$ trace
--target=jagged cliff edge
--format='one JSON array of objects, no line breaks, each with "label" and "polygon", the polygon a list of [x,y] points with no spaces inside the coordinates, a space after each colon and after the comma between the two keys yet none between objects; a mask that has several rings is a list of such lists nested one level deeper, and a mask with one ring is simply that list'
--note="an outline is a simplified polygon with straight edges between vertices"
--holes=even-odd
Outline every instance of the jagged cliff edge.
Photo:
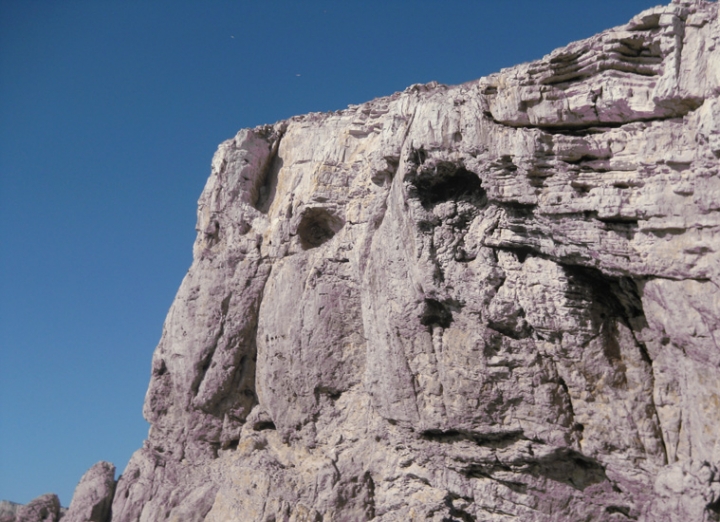
[{"label": "jagged cliff edge", "polygon": [[625,25],[557,50],[545,57],[460,86],[422,85],[336,113],[307,115],[246,131],[220,145],[199,204],[194,260],[171,308],[155,355],[143,414],[152,425],[147,442],[133,456],[113,493],[112,521],[419,520],[718,520],[720,516],[720,95],[720,25],[717,2],[677,2],[643,12]]}]

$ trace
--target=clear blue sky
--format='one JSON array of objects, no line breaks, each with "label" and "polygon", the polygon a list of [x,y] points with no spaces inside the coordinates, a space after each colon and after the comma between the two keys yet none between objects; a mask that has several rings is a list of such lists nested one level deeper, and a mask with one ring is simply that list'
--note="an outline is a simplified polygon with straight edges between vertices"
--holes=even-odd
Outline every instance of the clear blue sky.
[{"label": "clear blue sky", "polygon": [[337,110],[423,82],[462,83],[524,61],[539,58],[555,48],[627,21],[635,14],[658,3],[652,0],[356,1],[202,1],[132,0],[76,1],[0,0],[0,498],[24,503],[41,494],[55,491],[66,506],[82,473],[99,459],[113,461],[121,474],[132,452],[140,447],[149,429],[141,414],[153,350],[160,336],[164,317],[191,260],[196,204],[217,145],[241,129],[311,111]]}]

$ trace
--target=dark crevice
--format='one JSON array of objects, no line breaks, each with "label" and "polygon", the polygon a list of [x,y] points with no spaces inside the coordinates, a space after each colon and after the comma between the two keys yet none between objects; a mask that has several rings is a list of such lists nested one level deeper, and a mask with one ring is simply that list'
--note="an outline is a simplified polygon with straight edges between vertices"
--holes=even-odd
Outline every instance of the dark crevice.
[{"label": "dark crevice", "polygon": [[561,265],[565,270],[573,289],[586,289],[589,293],[588,297],[591,302],[600,304],[613,316],[620,318],[631,330],[631,320],[644,315],[640,294],[635,281],[629,277],[619,277],[607,275],[595,268],[573,265]]},{"label": "dark crevice", "polygon": [[599,221],[606,224],[611,225],[616,225],[633,226],[637,227],[638,223],[638,219],[633,217],[623,216],[615,216],[611,217],[594,217]]},{"label": "dark crevice", "polygon": [[585,162],[598,160],[599,159],[605,159],[594,155],[586,154],[576,159],[568,159],[562,160],[566,163],[572,165],[578,165]]},{"label": "dark crevice", "polygon": [[506,480],[493,476],[494,471],[509,471],[496,464],[487,466],[481,465],[473,465],[469,466],[462,471],[463,475],[469,478],[484,478],[492,480],[519,494],[526,494],[528,489],[527,484],[517,481]]},{"label": "dark crevice", "polygon": [[606,231],[611,232],[623,237],[629,241],[633,240],[638,229],[637,221],[607,221],[599,220],[605,223],[604,228]]},{"label": "dark crevice", "polygon": [[452,314],[446,305],[437,300],[428,298],[424,300],[422,311],[420,317],[421,324],[430,328],[437,326],[444,328],[447,328],[452,322]]},{"label": "dark crevice", "polygon": [[596,135],[598,134],[602,134],[615,127],[604,125],[599,127],[597,124],[586,127],[574,128],[540,128],[549,134],[554,135],[562,135],[572,137],[583,137]]},{"label": "dark crevice", "polygon": [[425,440],[442,443],[454,443],[462,441],[469,441],[478,445],[496,448],[505,448],[521,440],[526,440],[522,430],[515,430],[506,432],[486,433],[476,432],[465,430],[451,430],[431,429],[420,432],[420,437]]},{"label": "dark crevice", "polygon": [[268,137],[272,140],[272,147],[269,155],[258,178],[255,191],[256,195],[255,199],[252,203],[254,208],[264,213],[268,212],[274,198],[277,185],[277,180],[279,172],[283,165],[283,160],[279,157],[278,152],[284,131],[280,131],[277,135]]},{"label": "dark crevice", "polygon": [[514,250],[517,259],[520,263],[524,263],[526,260],[529,254],[533,252],[531,248],[527,247],[521,247]]},{"label": "dark crevice", "polygon": [[605,510],[608,514],[619,514],[629,519],[635,520],[637,518],[630,516],[631,508],[627,506],[618,506],[612,505],[606,507]]},{"label": "dark crevice", "polygon": [[207,248],[211,248],[219,242],[220,230],[220,225],[218,220],[213,220],[208,227],[204,230],[204,235],[206,243]]},{"label": "dark crevice", "polygon": [[370,472],[366,471],[363,476],[363,484],[367,493],[365,501],[365,512],[366,520],[371,520],[375,518],[375,484]]},{"label": "dark crevice", "polygon": [[302,248],[306,250],[320,246],[329,240],[343,227],[344,223],[342,219],[334,215],[328,210],[324,208],[307,208],[304,211],[297,227],[297,234],[299,237]]},{"label": "dark crevice", "polygon": [[453,257],[455,261],[462,263],[466,263],[474,260],[477,256],[477,252],[468,252],[465,247],[463,238],[458,243],[455,248]]},{"label": "dark crevice", "polygon": [[521,318],[525,316],[524,311],[521,309],[517,316],[513,318],[513,321],[501,322],[489,320],[487,326],[491,329],[505,336],[514,340],[521,340],[532,336],[534,330],[531,325],[526,322],[522,321],[522,326],[518,328],[518,318]]},{"label": "dark crevice", "polygon": [[652,365],[652,360],[648,353],[647,348],[644,343],[640,342],[636,339],[636,343],[640,352],[642,358],[644,362],[650,366]]},{"label": "dark crevice", "polygon": [[410,183],[408,190],[409,197],[419,199],[422,205],[426,210],[430,210],[437,205],[449,201],[466,201],[479,208],[487,205],[487,198],[480,179],[476,174],[452,163],[444,162],[436,164],[433,168],[414,173],[407,174],[406,180]]},{"label": "dark crevice", "polygon": [[665,238],[667,236],[675,236],[684,234],[688,230],[684,228],[666,227],[668,228],[644,229],[648,232],[654,236],[661,238]]},{"label": "dark crevice", "polygon": [[534,212],[537,206],[534,204],[523,203],[515,201],[507,201],[491,200],[492,203],[504,209],[508,218],[526,220],[534,217]]},{"label": "dark crevice", "polygon": [[567,406],[572,420],[571,422],[575,431],[580,432],[584,431],[584,427],[582,424],[574,422],[575,417],[575,413],[574,408],[568,386],[565,381],[562,377],[558,377],[557,383],[564,392],[567,399]]},{"label": "dark crevice", "polygon": [[[576,414],[571,394],[566,382],[561,376],[558,376],[556,383],[558,387],[553,397],[560,402],[555,404],[564,411],[568,412],[570,417],[567,423],[563,425],[569,426],[577,444],[583,437],[583,434],[585,427],[582,423],[576,422]],[[555,368],[555,372],[557,375],[557,365],[553,359],[549,359],[550,364]]]},{"label": "dark crevice", "polygon": [[519,245],[505,244],[501,246],[493,247],[494,250],[510,252],[514,254],[519,263],[525,263],[525,262],[529,256],[538,257],[545,257],[542,253],[536,250],[529,246],[525,245]]},{"label": "dark crevice", "polygon": [[153,365],[152,371],[152,375],[155,377],[159,377],[165,375],[167,372],[167,368],[166,364],[164,360],[160,359],[157,364]]},{"label": "dark crevice", "polygon": [[222,319],[226,318],[228,313],[230,300],[232,296],[232,294],[230,294],[224,298],[221,303],[221,313]]},{"label": "dark crevice", "polygon": [[446,430],[433,429],[429,430],[425,430],[420,434],[423,439],[438,442],[448,443],[449,442],[456,442],[462,440],[468,440],[467,436],[459,431],[453,430]]},{"label": "dark crevice", "polygon": [[529,472],[534,476],[542,476],[554,481],[566,484],[581,491],[588,487],[608,480],[604,467],[599,462],[576,451],[565,448],[561,448],[529,465]]},{"label": "dark crevice", "polygon": [[571,136],[586,136],[596,134],[600,134],[612,129],[620,128],[633,123],[649,123],[657,121],[666,121],[681,118],[697,108],[699,104],[691,100],[687,100],[687,104],[683,105],[683,110],[677,110],[667,116],[661,117],[639,118],[621,122],[593,122],[570,124],[566,123],[554,125],[550,124],[546,125],[526,124],[505,122],[492,118],[493,122],[499,125],[514,128],[538,129],[551,134],[557,134]]},{"label": "dark crevice", "polygon": [[495,161],[491,164],[491,168],[503,172],[512,173],[517,171],[518,169],[512,159],[512,156],[508,155],[502,155],[499,159]]},{"label": "dark crevice", "polygon": [[[464,522],[476,522],[477,520],[473,515],[464,510],[453,505],[454,500],[462,498],[455,494],[448,493],[445,499],[445,504],[452,519],[447,517],[443,518],[443,522],[455,522],[459,521]],[[469,498],[464,500],[470,500]]]},{"label": "dark crevice", "polygon": [[715,501],[710,503],[706,505],[706,510],[710,511],[716,514],[720,515],[720,495]]},{"label": "dark crevice", "polygon": [[316,386],[313,391],[317,404],[321,395],[325,396],[329,398],[334,401],[340,398],[345,390],[339,390],[334,388],[323,386]]},{"label": "dark crevice", "polygon": [[426,161],[427,157],[427,153],[424,148],[424,146],[420,146],[418,149],[411,147],[409,152],[408,161],[416,166],[420,166]]}]

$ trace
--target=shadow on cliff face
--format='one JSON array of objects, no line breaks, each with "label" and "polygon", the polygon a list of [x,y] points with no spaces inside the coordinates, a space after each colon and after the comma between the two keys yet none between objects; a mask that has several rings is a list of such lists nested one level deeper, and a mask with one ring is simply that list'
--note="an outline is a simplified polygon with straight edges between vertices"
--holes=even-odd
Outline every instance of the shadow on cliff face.
[{"label": "shadow on cliff face", "polygon": [[272,144],[271,150],[265,164],[261,167],[256,190],[256,196],[252,202],[252,206],[261,212],[267,214],[276,196],[278,179],[278,175],[284,164],[283,160],[278,154],[280,144],[284,131],[275,136],[269,136]]},{"label": "shadow on cliff face", "polygon": [[482,187],[480,178],[475,174],[450,162],[440,162],[433,168],[421,170],[418,174],[408,176],[406,180],[412,184],[407,196],[418,198],[425,210],[430,210],[438,204],[450,201],[470,203],[477,207],[485,206],[487,199],[485,191]]},{"label": "shadow on cliff face", "polygon": [[595,460],[570,449],[563,448],[557,450],[546,456],[542,457],[529,467],[528,472],[534,476],[541,476],[554,481],[566,484],[578,490],[583,491],[588,487],[608,480],[603,466]]},{"label": "shadow on cliff face", "polygon": [[[510,446],[521,440],[560,449],[541,459],[529,458],[519,475],[529,473],[581,490],[607,480],[602,466],[595,459],[611,446],[614,455],[629,459],[645,455],[661,466],[666,459],[656,410],[644,406],[652,403],[652,366],[646,350],[636,333],[646,323],[636,279],[606,273],[570,256],[554,256],[543,251],[537,236],[521,234],[536,224],[539,229],[545,216],[536,215],[532,206],[490,201],[480,176],[459,163],[420,148],[410,150],[402,179],[379,234],[399,242],[395,249],[391,243],[367,265],[383,276],[369,278],[368,302],[386,313],[374,316],[371,352],[372,373],[367,382],[377,396],[391,395],[394,400],[374,403],[382,417],[414,430],[426,441],[453,443],[471,440],[485,447],[497,447],[500,441],[480,442],[499,430],[517,435],[516,439],[503,439],[501,443]],[[407,289],[377,284],[379,280],[407,282]],[[462,247],[469,255],[461,257],[452,254]],[[520,215],[525,227],[514,228]],[[585,399],[592,389],[593,400]],[[498,237],[512,238],[500,243]]]},{"label": "shadow on cliff face", "polygon": [[344,223],[342,219],[332,214],[328,209],[317,207],[315,208],[307,208],[303,213],[297,228],[297,234],[299,237],[302,248],[306,250],[320,246],[329,240],[343,227]]},{"label": "shadow on cliff face", "polygon": [[636,282],[630,277],[615,277],[604,274],[598,269],[576,265],[563,265],[571,283],[571,289],[581,288],[589,294],[591,306],[595,308],[597,313],[595,319],[618,318],[631,328],[633,320],[645,316]]},{"label": "shadow on cliff face", "polygon": [[418,199],[425,211],[432,211],[435,206],[448,202],[460,203],[465,202],[477,208],[482,208],[486,206],[488,201],[486,192],[478,175],[468,170],[461,164],[444,160],[428,160],[428,154],[422,146],[418,149],[411,148],[408,158],[408,170],[405,176],[405,181],[407,185],[407,198],[412,199]]},{"label": "shadow on cliff face", "polygon": [[[518,472],[514,481],[503,480],[502,483],[514,490],[521,493],[527,493],[527,485],[524,481],[530,479],[522,477],[528,475],[536,479],[543,478],[569,486],[578,491],[583,491],[588,487],[608,481],[604,467],[598,462],[573,450],[565,448],[559,448],[551,453],[525,464],[522,470]],[[505,472],[514,471],[511,466],[499,464],[478,464],[470,465],[463,470],[463,474],[470,478],[490,478],[494,480],[498,480],[493,474],[500,471]],[[544,490],[552,491],[552,486],[547,485]]]}]

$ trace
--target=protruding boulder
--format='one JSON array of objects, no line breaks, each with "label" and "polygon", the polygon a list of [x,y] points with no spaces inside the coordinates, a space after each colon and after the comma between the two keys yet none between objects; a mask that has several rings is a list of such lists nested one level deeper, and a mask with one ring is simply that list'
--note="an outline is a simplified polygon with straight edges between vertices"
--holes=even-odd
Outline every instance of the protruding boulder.
[{"label": "protruding boulder", "polygon": [[58,496],[49,492],[36,498],[27,504],[19,507],[16,513],[15,522],[57,522],[60,517],[60,502]]},{"label": "protruding boulder", "polygon": [[116,484],[115,479],[115,467],[112,463],[101,461],[94,465],[84,474],[76,488],[67,514],[62,518],[63,522],[110,522],[111,507]]}]

